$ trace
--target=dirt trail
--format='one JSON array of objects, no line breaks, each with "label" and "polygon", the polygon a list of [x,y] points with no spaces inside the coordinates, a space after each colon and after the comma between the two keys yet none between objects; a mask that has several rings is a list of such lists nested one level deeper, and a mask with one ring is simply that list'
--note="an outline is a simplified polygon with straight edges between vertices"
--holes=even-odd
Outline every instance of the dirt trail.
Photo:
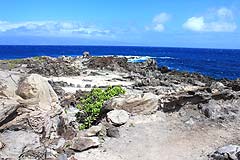
[{"label": "dirt trail", "polygon": [[[229,142],[234,141],[235,136],[239,135],[240,131],[232,126],[230,124],[224,127],[220,127],[215,125],[211,126],[205,124],[202,126],[198,124],[188,125],[182,122],[177,121],[177,118],[173,116],[163,118],[161,112],[156,114],[161,114],[160,116],[152,115],[153,116],[151,120],[147,122],[145,120],[141,122],[134,120],[129,124],[122,127],[120,131],[121,137],[117,139],[108,139],[103,143],[103,147],[80,153],[75,156],[79,159],[90,160],[203,160],[208,159],[207,154],[212,151],[213,151],[218,147],[226,144]],[[142,118],[141,116],[138,120]],[[149,119],[150,117],[146,117]]]}]

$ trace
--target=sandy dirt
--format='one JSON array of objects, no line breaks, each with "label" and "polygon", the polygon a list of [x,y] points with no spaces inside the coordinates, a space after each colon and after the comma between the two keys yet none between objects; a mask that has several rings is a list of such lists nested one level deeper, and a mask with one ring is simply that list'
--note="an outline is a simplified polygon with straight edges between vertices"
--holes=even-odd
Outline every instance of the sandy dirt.
[{"label": "sandy dirt", "polygon": [[[85,75],[70,77],[51,77],[46,79],[51,80],[52,80],[56,82],[59,81],[67,82],[69,85],[70,83],[75,85],[75,87],[64,87],[62,88],[66,91],[65,92],[75,93],[77,91],[75,90],[89,91],[91,90],[93,86],[102,86],[104,87],[109,86],[120,85],[124,87],[125,86],[130,86],[134,84],[134,81],[127,81],[121,77],[125,74],[123,74],[116,72],[97,71],[97,72],[94,70],[87,70],[85,71],[89,73],[93,71],[97,73],[99,75]],[[84,86],[89,85],[90,83],[90,87],[86,87]]]},{"label": "sandy dirt", "polygon": [[148,116],[134,116],[127,124],[120,128],[121,138],[107,138],[101,148],[93,149],[80,153],[78,153],[74,156],[79,159],[90,160],[159,160],[205,160],[209,158],[206,156],[217,148],[226,144],[231,141],[234,141],[235,137],[240,134],[240,130],[235,128],[232,124],[218,125],[214,125],[210,123],[202,124],[190,124],[183,122],[179,122],[177,113],[168,116],[161,112],[156,112],[158,113]]}]

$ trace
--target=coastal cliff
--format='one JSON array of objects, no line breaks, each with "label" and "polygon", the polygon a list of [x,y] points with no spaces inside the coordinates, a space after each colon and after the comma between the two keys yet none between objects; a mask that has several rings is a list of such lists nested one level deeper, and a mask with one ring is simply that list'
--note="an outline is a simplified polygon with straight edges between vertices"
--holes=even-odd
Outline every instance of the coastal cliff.
[{"label": "coastal cliff", "polygon": [[[238,159],[240,154],[239,146],[240,98],[240,79],[234,80],[223,79],[219,80],[196,73],[181,72],[170,70],[165,66],[159,67],[156,61],[152,59],[139,63],[131,63],[126,57],[93,57],[86,55],[82,57],[61,57],[57,58],[47,57],[37,57],[22,59],[0,61],[0,109],[0,158],[5,159],[78,159],[100,160],[137,159],[151,159],[160,157],[156,159],[182,159],[186,160],[199,159]],[[93,90],[111,96],[100,103],[99,114],[94,114],[94,119],[85,124],[90,112],[79,105],[84,106],[83,99],[93,94]],[[83,123],[85,127],[79,127]]]}]

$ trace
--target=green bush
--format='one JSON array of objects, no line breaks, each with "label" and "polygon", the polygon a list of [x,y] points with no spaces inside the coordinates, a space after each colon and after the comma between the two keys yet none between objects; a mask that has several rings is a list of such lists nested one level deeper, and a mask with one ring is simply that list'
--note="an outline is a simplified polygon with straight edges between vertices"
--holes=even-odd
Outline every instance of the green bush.
[{"label": "green bush", "polygon": [[112,86],[110,86],[105,90],[98,88],[96,88],[92,89],[90,93],[83,98],[80,99],[80,103],[78,104],[77,105],[78,109],[84,112],[85,116],[83,120],[80,118],[80,114],[76,114],[77,118],[81,124],[79,127],[80,131],[81,130],[88,128],[92,125],[94,121],[96,121],[100,114],[101,109],[104,103],[108,100],[115,96],[126,93],[124,92],[126,91],[119,86],[110,87]]}]

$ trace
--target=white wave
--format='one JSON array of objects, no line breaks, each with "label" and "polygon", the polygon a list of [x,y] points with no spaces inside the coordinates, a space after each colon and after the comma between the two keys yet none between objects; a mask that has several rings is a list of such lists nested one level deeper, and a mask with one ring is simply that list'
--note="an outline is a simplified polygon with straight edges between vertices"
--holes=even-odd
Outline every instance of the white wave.
[{"label": "white wave", "polygon": [[98,57],[114,57],[112,56],[120,57],[124,57],[128,59],[128,62],[136,63],[137,62],[143,62],[149,59],[154,59],[159,57],[144,56],[140,56],[126,55],[128,56],[122,55],[102,55]]},{"label": "white wave", "polygon": [[133,62],[131,63],[139,62],[143,62],[149,59],[154,58],[156,57],[144,56],[133,56],[135,57],[130,57],[128,60],[128,62]]},{"label": "white wave", "polygon": [[166,57],[157,57],[160,59],[175,59],[177,58],[170,57],[164,56]]},{"label": "white wave", "polygon": [[102,55],[98,57],[110,57],[114,56],[119,57],[124,57],[129,59],[129,61],[136,60],[134,61],[139,60],[139,61],[142,60],[146,60],[151,58],[154,59],[177,59],[177,58],[166,56],[159,57],[147,56],[140,56],[126,55],[128,56],[124,55]]}]

